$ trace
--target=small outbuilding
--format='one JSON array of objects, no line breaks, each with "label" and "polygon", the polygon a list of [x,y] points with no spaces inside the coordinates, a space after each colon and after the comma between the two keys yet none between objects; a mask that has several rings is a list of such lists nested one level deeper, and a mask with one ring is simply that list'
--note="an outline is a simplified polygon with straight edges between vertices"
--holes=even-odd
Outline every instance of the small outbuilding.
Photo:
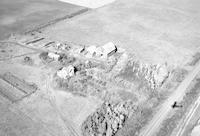
[{"label": "small outbuilding", "polygon": [[96,53],[97,47],[95,46],[89,46],[86,50],[87,52],[86,57],[90,58],[94,56]]},{"label": "small outbuilding", "polygon": [[57,72],[57,76],[59,76],[60,78],[67,79],[65,78],[70,77],[74,76],[75,72],[75,68],[71,65],[67,67],[64,67],[58,71]]},{"label": "small outbuilding", "polygon": [[49,52],[48,55],[48,57],[54,60],[58,61],[60,57],[60,55],[52,52]]}]

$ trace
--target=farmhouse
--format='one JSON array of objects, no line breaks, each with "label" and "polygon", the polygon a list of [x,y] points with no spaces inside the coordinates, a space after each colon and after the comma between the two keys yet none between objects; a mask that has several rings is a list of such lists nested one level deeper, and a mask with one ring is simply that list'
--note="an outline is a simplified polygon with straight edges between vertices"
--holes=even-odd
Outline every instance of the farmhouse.
[{"label": "farmhouse", "polygon": [[57,76],[59,76],[60,78],[67,79],[65,78],[70,77],[74,76],[75,72],[75,68],[71,65],[67,67],[64,67],[58,71],[57,72]]}]

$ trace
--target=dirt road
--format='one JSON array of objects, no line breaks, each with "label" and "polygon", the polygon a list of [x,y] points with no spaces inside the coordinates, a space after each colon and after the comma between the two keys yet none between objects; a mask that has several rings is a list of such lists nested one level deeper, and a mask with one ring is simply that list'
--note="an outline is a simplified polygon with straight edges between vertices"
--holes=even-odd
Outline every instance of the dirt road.
[{"label": "dirt road", "polygon": [[158,130],[161,124],[166,118],[169,112],[170,111],[172,110],[171,106],[174,102],[175,101],[180,101],[183,97],[185,94],[185,92],[188,87],[192,81],[200,71],[200,64],[199,62],[195,68],[194,68],[182,82],[179,86],[174,92],[166,101],[163,105],[162,107],[156,114],[152,120],[147,126],[141,133],[140,136],[151,136],[155,135],[155,134]]}]

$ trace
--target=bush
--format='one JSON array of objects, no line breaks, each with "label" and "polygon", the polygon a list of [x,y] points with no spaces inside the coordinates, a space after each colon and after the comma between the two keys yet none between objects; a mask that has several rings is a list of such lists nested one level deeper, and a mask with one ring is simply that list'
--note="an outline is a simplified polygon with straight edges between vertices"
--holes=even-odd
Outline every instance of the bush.
[{"label": "bush", "polygon": [[29,65],[33,65],[34,62],[33,61],[30,57],[26,56],[25,58],[24,56],[23,63]]},{"label": "bush", "polygon": [[125,101],[123,102],[122,102],[115,104],[107,102],[104,103],[94,114],[90,115],[82,125],[82,130],[83,136],[99,136],[97,135],[106,136],[113,136],[123,127],[126,120],[127,120],[128,116],[132,110],[133,106],[132,103],[128,102],[129,101]]},{"label": "bush", "polygon": [[173,75],[172,79],[172,82],[182,82],[187,74],[189,72],[187,70],[179,68],[175,69],[172,73]]},{"label": "bush", "polygon": [[69,87],[69,79],[63,79],[58,77],[54,77],[54,82],[53,80],[54,84],[54,87],[64,90],[67,90]]},{"label": "bush", "polygon": [[143,126],[147,123],[148,120],[149,122],[150,117],[152,117],[153,110],[151,108],[145,107],[140,106],[140,107],[137,108],[137,109],[132,116],[128,118],[129,119],[125,122],[125,126],[118,132],[116,136],[136,136],[140,133],[139,132]]},{"label": "bush", "polygon": [[43,60],[47,60],[48,58],[48,52],[42,52],[41,54],[40,52],[39,58]]},{"label": "bush", "polygon": [[76,58],[69,56],[68,56],[65,54],[60,54],[60,57],[58,61],[63,65],[66,65],[74,63],[76,60]]}]

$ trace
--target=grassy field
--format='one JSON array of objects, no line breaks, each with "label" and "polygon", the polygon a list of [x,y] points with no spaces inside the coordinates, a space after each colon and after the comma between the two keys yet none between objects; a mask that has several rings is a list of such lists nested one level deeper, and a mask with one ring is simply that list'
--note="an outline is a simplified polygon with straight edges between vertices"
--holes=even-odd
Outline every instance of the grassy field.
[{"label": "grassy field", "polygon": [[79,10],[85,8],[80,6],[76,6],[71,4],[60,2],[56,0],[19,0],[15,1],[11,0],[1,0],[0,3],[0,40],[6,38],[10,33],[23,31],[38,25],[46,23],[51,20],[54,19],[79,11]]}]

